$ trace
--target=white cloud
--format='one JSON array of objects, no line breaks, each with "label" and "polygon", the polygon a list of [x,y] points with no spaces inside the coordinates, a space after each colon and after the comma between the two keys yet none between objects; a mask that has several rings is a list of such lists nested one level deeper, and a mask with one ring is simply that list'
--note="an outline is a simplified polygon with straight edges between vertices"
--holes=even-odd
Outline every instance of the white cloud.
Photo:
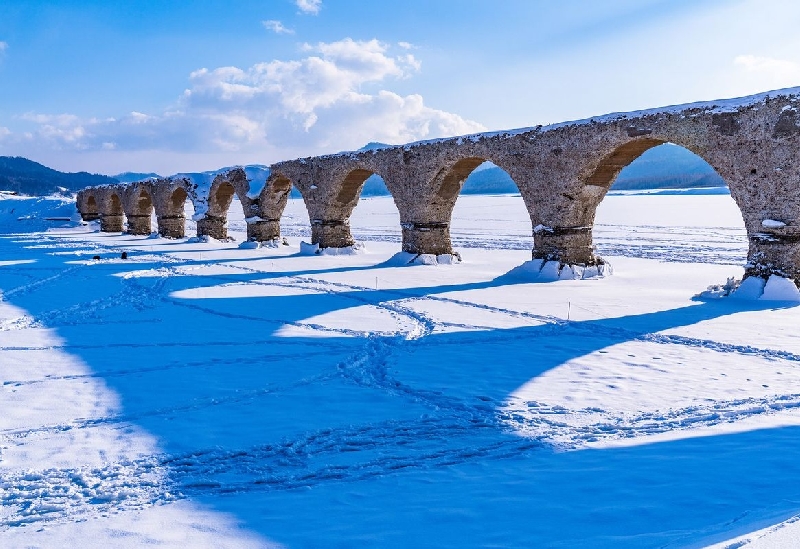
[{"label": "white cloud", "polygon": [[[70,114],[55,115],[27,113],[19,117],[34,126],[31,135],[13,134],[6,138],[56,150],[100,151],[119,155],[140,151],[163,151],[184,155],[229,153],[227,163],[243,163],[245,158],[268,162],[308,155],[358,148],[368,142],[377,141],[399,144],[422,139],[464,134],[484,130],[483,126],[455,114],[427,107],[420,95],[402,96],[384,88],[390,81],[410,77],[420,70],[420,62],[406,51],[396,55],[391,53],[391,47],[376,40],[356,41],[348,38],[337,42],[306,45],[307,56],[296,60],[275,60],[256,64],[248,68],[226,67],[197,69],[189,77],[189,86],[170,109],[158,114],[134,112],[112,119],[82,119]],[[368,94],[363,89],[379,89]]]},{"label": "white cloud", "polygon": [[294,34],[295,30],[285,27],[279,20],[265,20],[261,23],[266,29],[274,32],[277,34]]},{"label": "white cloud", "polygon": [[734,58],[734,64],[744,70],[746,76],[755,80],[760,85],[762,89],[772,89],[785,87],[796,86],[800,80],[800,63],[792,61],[761,56],[751,55],[741,55]]},{"label": "white cloud", "polygon": [[0,55],[3,55],[7,50],[9,46],[7,42],[1,41],[0,42]]},{"label": "white cloud", "polygon": [[299,9],[304,13],[314,15],[318,14],[322,6],[322,0],[296,0],[296,4]]}]

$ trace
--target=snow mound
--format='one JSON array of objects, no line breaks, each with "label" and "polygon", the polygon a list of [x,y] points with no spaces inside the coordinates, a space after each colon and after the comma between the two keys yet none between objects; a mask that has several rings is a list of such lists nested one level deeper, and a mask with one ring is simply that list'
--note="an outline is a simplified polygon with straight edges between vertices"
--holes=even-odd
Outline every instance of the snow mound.
[{"label": "snow mound", "polygon": [[[735,279],[735,277],[729,277],[724,284],[716,284],[708,286],[706,290],[695,295],[694,297],[701,300],[712,300],[730,296],[732,293],[736,292],[743,281]],[[759,289],[759,296],[762,289]]]},{"label": "snow mound", "polygon": [[795,284],[793,280],[775,275],[771,275],[766,282],[763,293],[759,299],[774,301],[789,301],[800,302],[800,292]]},{"label": "snow mound", "polygon": [[546,261],[542,259],[536,259],[526,262],[508,272],[505,276],[517,279],[535,281],[580,280],[603,278],[613,274],[613,267],[608,263],[590,266],[578,265],[563,265],[557,261]]},{"label": "snow mound", "polygon": [[277,237],[267,241],[244,241],[237,247],[240,249],[248,249],[271,248],[278,248],[281,246],[289,246],[289,241],[285,238],[282,239]]},{"label": "snow mound", "polygon": [[415,254],[407,252],[399,252],[388,260],[386,264],[392,266],[428,265],[446,265],[457,264],[461,262],[461,258],[458,253],[450,254],[442,254],[438,255],[432,254]]},{"label": "snow mound", "polygon": [[727,297],[740,300],[755,300],[800,302],[800,292],[793,280],[773,274],[766,280],[757,276],[750,276],[741,281],[736,280],[731,276],[724,285],[712,285],[706,290],[695,296],[700,299],[717,299]]},{"label": "snow mound", "polygon": [[336,256],[357,255],[366,253],[366,248],[363,243],[357,242],[351,246],[336,248],[331,247],[325,248],[320,248],[318,244],[310,244],[301,240],[300,245],[300,255],[319,255]]},{"label": "snow mound", "polygon": [[244,241],[239,244],[238,248],[241,249],[258,249],[262,247],[262,243],[261,243],[257,241]]},{"label": "snow mound", "polygon": [[186,243],[204,243],[221,242],[207,235],[200,235],[198,236],[191,237],[186,240]]}]

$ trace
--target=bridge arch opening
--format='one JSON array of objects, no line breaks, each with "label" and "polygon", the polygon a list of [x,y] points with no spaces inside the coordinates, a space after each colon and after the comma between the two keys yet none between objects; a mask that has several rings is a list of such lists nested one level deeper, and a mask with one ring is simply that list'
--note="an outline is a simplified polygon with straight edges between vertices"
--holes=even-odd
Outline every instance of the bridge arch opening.
[{"label": "bridge arch opening", "polygon": [[741,210],[732,197],[727,183],[709,162],[689,149],[670,142],[651,140],[639,140],[619,148],[606,158],[587,181],[587,185],[602,185],[606,190],[586,215],[587,226],[592,227],[592,243],[600,257],[619,256],[656,259],[671,262],[687,262],[743,265],[747,259],[748,239]]},{"label": "bridge arch opening", "polygon": [[435,197],[447,233],[441,236],[448,241],[451,248],[469,248],[525,250],[528,257],[533,244],[531,215],[517,184],[509,172],[487,158],[471,157],[458,160],[439,174],[440,182]]},{"label": "bridge arch opening", "polygon": [[354,169],[346,177],[336,200],[342,205],[351,209],[348,218],[351,235],[354,241],[358,243],[374,242],[377,247],[379,242],[399,243],[401,239],[400,216],[398,209],[383,177],[378,173],[365,169]]}]

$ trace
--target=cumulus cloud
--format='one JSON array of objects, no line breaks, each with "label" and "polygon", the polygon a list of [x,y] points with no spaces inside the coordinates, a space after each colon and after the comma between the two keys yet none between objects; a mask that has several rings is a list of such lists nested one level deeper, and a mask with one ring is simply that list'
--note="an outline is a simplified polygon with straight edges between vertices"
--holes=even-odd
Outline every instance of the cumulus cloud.
[{"label": "cumulus cloud", "polygon": [[[35,126],[29,135],[11,135],[4,139],[28,140],[55,149],[88,150],[114,152],[157,150],[178,153],[230,153],[230,163],[239,163],[243,153],[271,155],[262,162],[357,148],[370,141],[397,143],[483,131],[485,127],[457,115],[427,106],[420,95],[403,96],[383,88],[393,80],[411,77],[420,70],[420,62],[405,50],[393,55],[392,47],[377,40],[363,41],[346,40],[304,45],[305,57],[295,60],[275,60],[259,63],[247,68],[232,67],[204,68],[191,73],[187,88],[170,108],[161,113],[150,114],[134,111],[120,117],[104,119],[84,119],[68,114],[55,115],[28,113],[19,117]],[[362,89],[379,89],[369,94]]]},{"label": "cumulus cloud", "polygon": [[318,14],[322,6],[322,0],[296,0],[296,4],[300,11],[307,14],[316,15]]},{"label": "cumulus cloud", "polygon": [[794,86],[800,81],[800,63],[793,61],[753,55],[741,55],[734,58],[734,64],[743,69],[747,76],[757,79],[763,89],[769,89]]},{"label": "cumulus cloud", "polygon": [[280,21],[276,20],[265,20],[261,23],[266,29],[276,33],[277,34],[294,34],[295,30],[285,27]]}]

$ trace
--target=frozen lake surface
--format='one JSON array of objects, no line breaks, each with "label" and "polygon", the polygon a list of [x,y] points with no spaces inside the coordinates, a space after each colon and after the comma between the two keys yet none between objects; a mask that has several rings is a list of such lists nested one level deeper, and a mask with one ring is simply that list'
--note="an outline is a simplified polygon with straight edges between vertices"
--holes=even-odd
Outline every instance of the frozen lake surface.
[{"label": "frozen lake surface", "polygon": [[[598,210],[595,237],[598,250],[614,264],[615,275],[601,279],[536,283],[507,274],[531,257],[531,222],[519,196],[462,196],[452,223],[453,239],[465,261],[457,265],[397,267],[387,262],[399,249],[399,217],[390,198],[363,199],[353,215],[353,234],[366,244],[366,254],[300,256],[299,241],[309,235],[302,202],[291,200],[281,224],[291,246],[239,250],[237,241],[200,243],[97,232],[96,225],[55,227],[41,217],[72,207],[45,200],[0,200],[0,423],[0,546],[5,547],[292,547],[737,547],[788,547],[800,542],[800,312],[795,303],[736,300],[697,301],[693,295],[742,272],[748,244],[739,212],[730,196],[608,196]],[[234,202],[229,225],[234,238],[243,239],[244,221]]]}]

